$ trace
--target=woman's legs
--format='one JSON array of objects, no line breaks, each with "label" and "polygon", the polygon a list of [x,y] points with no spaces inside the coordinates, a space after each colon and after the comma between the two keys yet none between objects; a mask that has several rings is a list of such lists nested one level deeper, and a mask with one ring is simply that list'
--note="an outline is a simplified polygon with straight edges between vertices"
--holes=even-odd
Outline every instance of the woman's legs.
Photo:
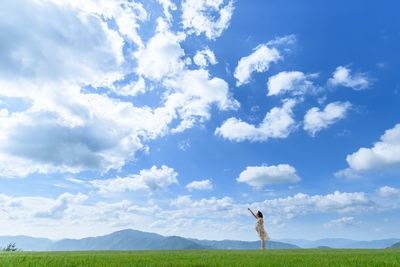
[{"label": "woman's legs", "polygon": [[266,250],[265,241],[266,240],[261,239],[261,248],[262,250]]}]

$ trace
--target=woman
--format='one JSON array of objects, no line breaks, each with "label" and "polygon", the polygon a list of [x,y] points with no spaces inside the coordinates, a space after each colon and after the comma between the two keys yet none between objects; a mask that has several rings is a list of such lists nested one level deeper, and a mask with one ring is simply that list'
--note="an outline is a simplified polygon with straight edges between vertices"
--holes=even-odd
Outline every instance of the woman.
[{"label": "woman", "polygon": [[266,250],[265,241],[269,239],[270,239],[267,233],[264,228],[263,214],[259,211],[258,210],[256,214],[255,215],[249,207],[248,209],[255,218],[256,218],[257,222],[255,228],[260,238],[261,242],[261,248],[262,250]]}]

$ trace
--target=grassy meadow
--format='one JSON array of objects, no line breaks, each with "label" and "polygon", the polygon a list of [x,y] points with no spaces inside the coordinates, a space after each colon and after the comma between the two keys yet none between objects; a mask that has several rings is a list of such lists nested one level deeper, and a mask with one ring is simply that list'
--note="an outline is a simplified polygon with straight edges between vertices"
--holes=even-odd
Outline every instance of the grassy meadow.
[{"label": "grassy meadow", "polygon": [[250,250],[203,250],[169,251],[93,251],[71,252],[4,252],[0,253],[0,267],[19,267],[66,266],[70,267],[111,266],[282,266],[286,267],[293,266],[305,266],[309,267],[334,266],[340,267],[349,266],[354,266],[365,267],[372,266],[376,267],[395,266],[400,266],[400,249],[394,249],[374,250],[354,249],[297,249],[293,250],[274,250],[265,252]]}]

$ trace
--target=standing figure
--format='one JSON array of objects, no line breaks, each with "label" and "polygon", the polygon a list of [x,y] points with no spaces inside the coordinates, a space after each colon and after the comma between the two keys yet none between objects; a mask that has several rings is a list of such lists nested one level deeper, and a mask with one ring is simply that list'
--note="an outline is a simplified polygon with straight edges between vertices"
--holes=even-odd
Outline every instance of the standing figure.
[{"label": "standing figure", "polygon": [[263,215],[259,210],[255,215],[253,212],[249,207],[248,209],[255,218],[256,218],[257,222],[255,226],[255,230],[256,230],[260,238],[261,242],[261,248],[262,250],[266,250],[265,241],[269,239],[271,239],[270,238],[264,228],[264,224]]}]

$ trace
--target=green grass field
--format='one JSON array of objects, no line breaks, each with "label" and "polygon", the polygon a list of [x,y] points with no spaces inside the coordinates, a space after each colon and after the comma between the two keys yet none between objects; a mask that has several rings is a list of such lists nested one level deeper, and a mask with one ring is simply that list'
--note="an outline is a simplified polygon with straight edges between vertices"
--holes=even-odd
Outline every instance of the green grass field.
[{"label": "green grass field", "polygon": [[0,253],[0,267],[10,266],[14,267],[25,266],[35,267],[50,266],[66,266],[70,267],[77,266],[87,267],[94,266],[206,266],[305,266],[309,267],[334,266],[340,267],[349,266],[355,266],[364,267],[373,266],[377,267],[392,266],[400,266],[400,250],[394,249],[379,250],[337,249],[299,249],[295,250],[274,250],[265,252],[250,250],[204,250],[182,251],[107,251],[73,252],[6,252]]}]

